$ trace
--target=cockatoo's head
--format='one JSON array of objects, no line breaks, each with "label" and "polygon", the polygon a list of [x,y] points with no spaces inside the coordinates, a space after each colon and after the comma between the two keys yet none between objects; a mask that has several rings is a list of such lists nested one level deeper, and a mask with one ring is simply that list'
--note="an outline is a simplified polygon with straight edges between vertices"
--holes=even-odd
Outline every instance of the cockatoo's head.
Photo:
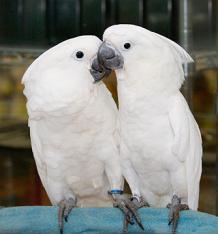
[{"label": "cockatoo's head", "polygon": [[101,77],[107,75],[110,71],[107,69],[101,69],[96,62],[98,49],[102,42],[102,41],[95,36],[82,36],[67,40],[53,47],[45,52],[32,63],[24,75],[22,81],[25,86],[24,93],[28,100],[29,109],[36,111],[41,111],[42,108],[50,111],[59,110],[70,106],[76,110],[83,106],[85,102],[91,98],[93,91],[96,87],[92,74],[94,74],[95,80],[101,79]]},{"label": "cockatoo's head", "polygon": [[[148,83],[160,76],[162,84],[165,80],[167,84],[169,82],[179,85],[180,86],[184,79],[184,76],[182,68],[182,64],[185,63],[192,62],[191,57],[178,45],[174,42],[158,34],[157,34],[138,26],[125,24],[111,26],[106,29],[103,36],[103,42],[98,51],[98,60],[101,65],[109,69],[115,69],[119,75],[117,76],[118,80],[127,80],[133,83],[143,78]],[[153,87],[154,83],[149,86]]]}]

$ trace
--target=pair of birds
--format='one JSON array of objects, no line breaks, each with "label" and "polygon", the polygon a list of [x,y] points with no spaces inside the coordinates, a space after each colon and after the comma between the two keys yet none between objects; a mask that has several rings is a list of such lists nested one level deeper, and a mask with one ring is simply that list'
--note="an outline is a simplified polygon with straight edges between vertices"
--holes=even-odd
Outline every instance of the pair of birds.
[{"label": "pair of birds", "polygon": [[[103,37],[103,42],[95,36],[82,36],[67,40],[50,49],[35,60],[25,73],[22,81],[25,86],[24,93],[27,98],[27,106],[32,147],[33,152],[39,175],[52,204],[59,205],[59,230],[63,232],[63,219],[67,220],[68,215],[74,206],[91,207],[112,206],[114,202],[125,213],[124,232],[127,232],[127,224],[136,222],[143,228],[137,209],[148,203],[151,207],[169,207],[169,223],[173,222],[172,232],[175,232],[180,210],[189,208],[197,211],[202,160],[202,148],[200,132],[185,100],[179,90],[184,80],[183,64],[193,62],[192,58],[178,45],[172,41],[160,35],[135,25],[114,25],[105,30]],[[111,70],[115,70],[118,84],[119,112],[109,91],[101,80],[110,74]],[[132,198],[123,196],[123,176],[128,183],[132,193]]]}]

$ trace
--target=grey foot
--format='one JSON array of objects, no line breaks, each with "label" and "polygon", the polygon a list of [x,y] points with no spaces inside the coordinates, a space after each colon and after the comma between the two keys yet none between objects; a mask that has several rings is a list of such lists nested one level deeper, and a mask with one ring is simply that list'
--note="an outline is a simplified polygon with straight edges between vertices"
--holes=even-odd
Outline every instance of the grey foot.
[{"label": "grey foot", "polygon": [[70,198],[69,199],[65,199],[61,201],[58,205],[59,206],[58,215],[58,222],[59,226],[60,234],[63,234],[64,220],[67,222],[68,220],[68,216],[73,208],[76,207],[76,199]]},{"label": "grey foot", "polygon": [[128,198],[122,195],[117,195],[115,198],[114,208],[115,207],[116,207],[120,209],[124,214],[123,233],[123,234],[127,234],[128,232],[128,226],[129,224],[133,225],[136,222],[143,231],[144,229],[144,228],[142,224],[140,216],[137,211],[139,209],[142,207],[148,206],[148,204],[141,198],[134,197],[130,198]]},{"label": "grey foot", "polygon": [[167,208],[169,208],[169,220],[168,225],[171,225],[172,223],[172,234],[176,234],[177,225],[178,225],[180,211],[185,210],[189,210],[189,209],[188,205],[184,204],[181,204],[181,200],[177,195],[173,195],[171,202],[171,203],[167,205]]}]

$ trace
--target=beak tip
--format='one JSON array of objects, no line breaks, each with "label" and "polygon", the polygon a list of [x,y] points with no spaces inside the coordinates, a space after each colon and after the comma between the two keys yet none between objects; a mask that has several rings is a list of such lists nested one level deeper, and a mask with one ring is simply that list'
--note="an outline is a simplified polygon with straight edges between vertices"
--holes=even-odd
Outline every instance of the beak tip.
[{"label": "beak tip", "polygon": [[95,62],[98,60],[95,60],[94,62],[93,60],[92,66],[90,70],[90,72],[94,80],[93,84],[94,83],[97,83],[101,81],[104,78],[109,76],[112,71],[111,69],[108,69],[101,65],[97,62]]}]

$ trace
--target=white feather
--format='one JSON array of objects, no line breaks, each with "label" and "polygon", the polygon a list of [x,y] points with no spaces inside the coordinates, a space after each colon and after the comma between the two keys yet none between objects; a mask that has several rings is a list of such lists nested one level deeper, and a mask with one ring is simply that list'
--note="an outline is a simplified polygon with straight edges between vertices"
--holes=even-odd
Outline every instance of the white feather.
[{"label": "white feather", "polygon": [[[96,54],[101,41],[97,37],[91,36],[84,36],[68,40],[50,49],[43,54],[32,64],[24,75],[23,82],[25,86],[24,93],[27,98],[27,106],[29,117],[29,123],[32,147],[39,175],[52,204],[58,204],[61,200],[73,197],[77,197],[79,206],[112,206],[112,198],[106,193],[111,189],[122,189],[122,178],[120,166],[116,135],[117,129],[117,117],[118,111],[110,93],[102,82],[97,85],[93,84],[93,79],[90,73],[89,69],[93,58]],[[77,59],[74,54],[80,50],[84,52],[84,59]]]},{"label": "white feather", "polygon": [[174,135],[174,141],[172,146],[172,150],[175,155],[180,161],[185,163],[186,173],[186,177],[188,189],[188,204],[191,209],[196,210],[198,209],[199,189],[200,180],[202,169],[202,158],[201,135],[199,129],[195,120],[189,109],[189,108],[183,96],[181,95],[176,96],[178,97],[174,97],[173,102],[172,108],[169,114],[170,122],[173,129]]},{"label": "white feather", "polygon": [[[186,103],[179,90],[184,80],[184,74],[182,65],[193,61],[186,51],[174,42],[162,36],[137,26],[131,25],[115,25],[108,28],[104,33],[103,39],[107,41],[118,50],[122,54],[124,61],[124,65],[122,69],[116,70],[118,85],[120,132],[121,141],[120,148],[120,155],[123,160],[123,173],[130,186],[132,192],[143,196],[151,206],[164,207],[170,202],[174,193],[181,197],[183,202],[187,202],[191,209],[197,209],[199,192],[199,185],[201,173],[201,165],[202,149],[200,133],[197,125]],[[128,42],[132,45],[129,50],[124,49],[124,43]]]}]

